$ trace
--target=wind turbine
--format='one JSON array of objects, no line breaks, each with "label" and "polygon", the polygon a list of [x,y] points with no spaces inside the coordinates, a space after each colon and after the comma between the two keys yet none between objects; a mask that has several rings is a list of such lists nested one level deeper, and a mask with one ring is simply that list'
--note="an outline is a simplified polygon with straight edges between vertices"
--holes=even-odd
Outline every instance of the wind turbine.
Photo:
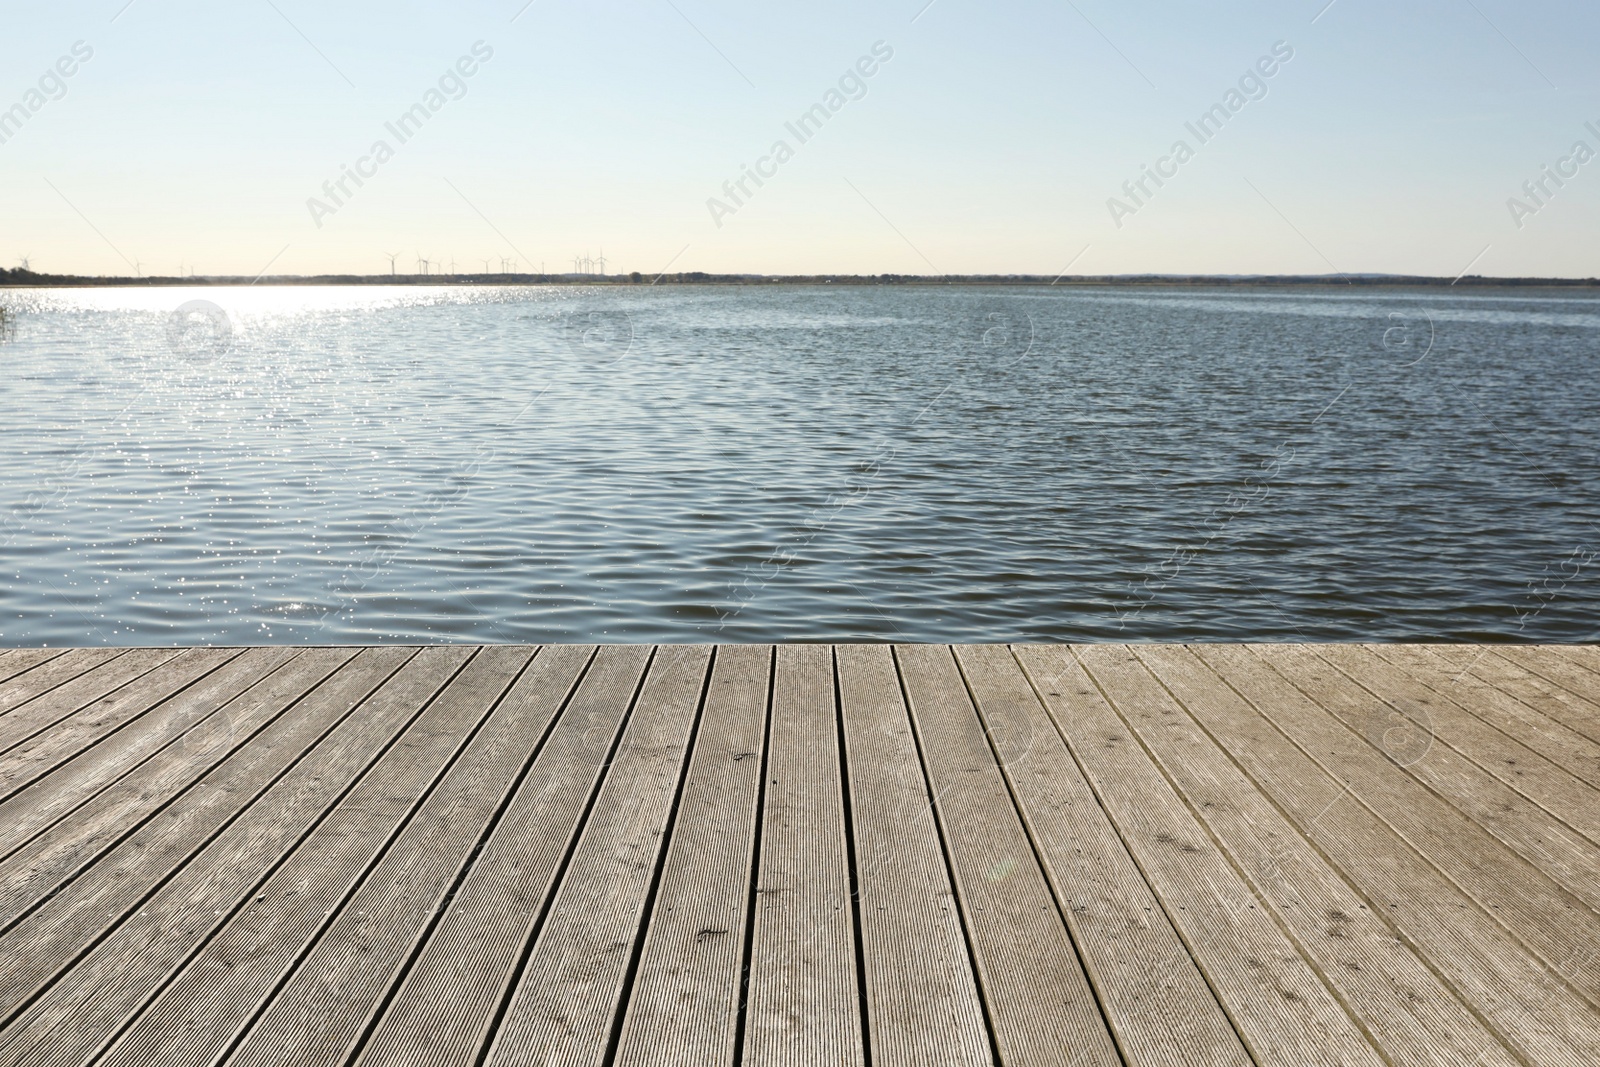
[{"label": "wind turbine", "polygon": [[396,262],[397,258],[400,253],[396,252],[397,253],[381,253],[390,259],[392,277],[396,275]]},{"label": "wind turbine", "polygon": [[484,270],[483,272],[486,276],[490,271],[490,267],[491,259],[482,259],[484,266]]},{"label": "wind turbine", "polygon": [[429,262],[419,254],[418,252],[418,265],[418,269],[417,273],[426,275]]},{"label": "wind turbine", "polygon": [[606,258],[603,253],[603,248],[602,246],[600,255],[598,258],[599,273],[603,276],[605,275]]},{"label": "wind turbine", "polygon": [[142,261],[136,260],[134,264],[136,272],[136,276],[142,277]]},{"label": "wind turbine", "polygon": [[31,259],[30,255],[24,255],[19,258],[20,268],[23,272],[31,272],[30,259]]},{"label": "wind turbine", "polygon": [[453,256],[450,262],[450,276],[454,277],[456,273],[456,262]]}]

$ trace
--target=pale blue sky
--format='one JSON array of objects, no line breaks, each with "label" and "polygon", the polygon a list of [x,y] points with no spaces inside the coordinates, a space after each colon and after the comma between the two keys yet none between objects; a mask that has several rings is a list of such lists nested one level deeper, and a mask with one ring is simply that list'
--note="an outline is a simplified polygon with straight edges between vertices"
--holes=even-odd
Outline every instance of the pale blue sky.
[{"label": "pale blue sky", "polygon": [[[877,273],[1060,272],[1365,272],[1600,275],[1600,159],[1585,165],[1517,228],[1506,201],[1583,139],[1600,150],[1600,64],[1600,6],[1568,0],[1536,6],[1505,0],[1449,0],[1174,3],[935,1],[763,5],[717,0],[535,0],[471,0],[449,4],[229,0],[108,0],[92,3],[10,4],[0,45],[0,110],[16,104],[80,40],[94,53],[0,148],[0,262],[31,254],[35,269],[95,273],[177,273],[180,263],[214,273],[386,271],[390,250],[411,270],[419,254],[472,270],[510,256],[525,270],[569,268],[573,255],[606,253],[609,269]],[[1184,130],[1280,40],[1295,53],[1205,146]],[[801,145],[783,126],[815,103],[879,40],[894,53],[811,141]],[[384,130],[481,39],[494,54],[405,145]],[[1118,228],[1106,202],[1182,137],[1198,151]],[[383,137],[395,154],[318,228],[306,202]],[[782,137],[795,153],[719,227],[706,203]]]}]

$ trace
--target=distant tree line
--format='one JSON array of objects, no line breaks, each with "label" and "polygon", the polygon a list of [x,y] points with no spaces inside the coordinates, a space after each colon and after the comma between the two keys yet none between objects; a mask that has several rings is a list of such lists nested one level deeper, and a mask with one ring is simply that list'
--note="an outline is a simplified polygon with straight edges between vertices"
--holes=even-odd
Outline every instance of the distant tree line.
[{"label": "distant tree line", "polygon": [[1422,276],[1369,274],[1355,275],[1088,275],[1055,277],[1023,274],[937,275],[886,274],[866,275],[833,274],[825,275],[714,274],[700,271],[668,273],[652,277],[635,272],[611,275],[577,275],[512,273],[457,275],[338,275],[250,277],[241,276],[135,277],[56,275],[19,268],[0,268],[0,286],[193,286],[238,284],[291,285],[420,285],[545,284],[580,285],[700,284],[893,285],[952,285],[1125,286],[1129,285],[1192,286],[1535,286],[1600,287],[1600,279],[1465,276],[1458,279]]}]

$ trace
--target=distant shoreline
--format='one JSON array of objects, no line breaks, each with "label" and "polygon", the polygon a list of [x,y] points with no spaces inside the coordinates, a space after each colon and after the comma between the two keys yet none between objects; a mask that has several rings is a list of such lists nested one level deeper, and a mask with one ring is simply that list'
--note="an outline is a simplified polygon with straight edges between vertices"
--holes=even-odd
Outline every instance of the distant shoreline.
[{"label": "distant shoreline", "polygon": [[1238,287],[1295,286],[1478,287],[1482,286],[1588,288],[1600,287],[1600,278],[1486,277],[1472,274],[1458,278],[1380,274],[1338,275],[1082,275],[1056,278],[1040,275],[766,275],[689,272],[647,276],[638,273],[607,275],[581,274],[524,274],[518,273],[431,275],[408,274],[284,276],[116,277],[56,275],[13,269],[0,269],[0,288],[48,288],[368,285],[401,286],[569,285],[573,286],[730,285],[809,285],[832,284],[859,286],[907,285],[912,286],[973,285],[1014,286],[1217,286]]}]

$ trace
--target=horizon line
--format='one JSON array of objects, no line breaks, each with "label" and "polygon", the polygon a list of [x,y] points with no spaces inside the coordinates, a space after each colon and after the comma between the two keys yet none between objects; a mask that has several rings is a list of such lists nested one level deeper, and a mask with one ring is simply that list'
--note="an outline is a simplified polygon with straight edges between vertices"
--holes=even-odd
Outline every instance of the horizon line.
[{"label": "horizon line", "polygon": [[664,273],[651,277],[641,272],[602,274],[579,272],[489,272],[438,274],[374,274],[336,273],[267,275],[171,275],[132,276],[59,274],[16,268],[0,268],[0,288],[280,285],[452,285],[602,284],[611,285],[700,284],[909,284],[914,285],[1005,284],[1033,286],[1143,284],[1283,285],[1518,286],[1600,286],[1600,278],[1573,276],[1501,276],[1465,275],[1453,277],[1376,272],[1304,274],[1238,273],[1168,273],[1146,272],[1049,276],[1023,273],[911,274],[793,273],[789,274],[686,272]]}]

